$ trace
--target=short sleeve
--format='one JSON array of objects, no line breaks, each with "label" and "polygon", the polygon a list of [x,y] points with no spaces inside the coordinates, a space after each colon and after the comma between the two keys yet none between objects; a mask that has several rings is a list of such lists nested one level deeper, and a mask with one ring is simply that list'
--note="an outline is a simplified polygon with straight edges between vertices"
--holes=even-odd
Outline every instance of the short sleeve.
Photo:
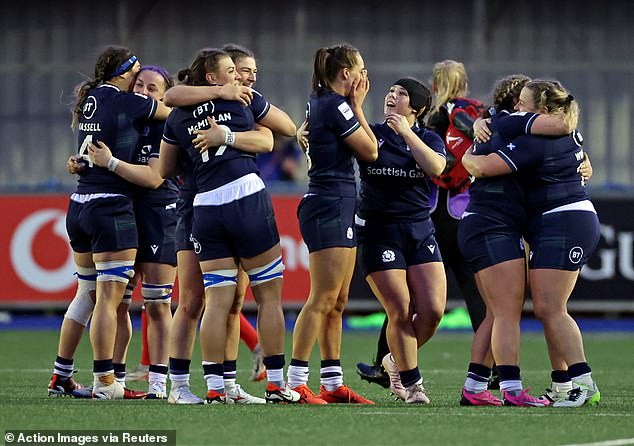
[{"label": "short sleeve", "polygon": [[354,132],[358,128],[361,126],[349,103],[342,97],[337,97],[329,102],[328,116],[331,120],[331,125],[335,134],[339,137],[345,138]]},{"label": "short sleeve", "polygon": [[545,148],[543,144],[538,144],[536,139],[524,136],[515,139],[498,149],[496,153],[509,165],[513,171],[517,171],[527,168],[539,166],[543,161]]},{"label": "short sleeve", "polygon": [[530,128],[533,122],[539,115],[531,112],[517,112],[507,115],[502,115],[498,120],[498,131],[503,141],[507,143],[520,136],[530,134]]},{"label": "short sleeve", "polygon": [[117,99],[120,106],[131,119],[152,119],[157,109],[158,105],[157,101],[144,95],[136,93],[121,93]]},{"label": "short sleeve", "polygon": [[262,94],[255,90],[251,89],[253,93],[253,98],[249,106],[253,114],[255,122],[257,122],[263,118],[268,112],[270,108],[270,103],[266,100]]}]

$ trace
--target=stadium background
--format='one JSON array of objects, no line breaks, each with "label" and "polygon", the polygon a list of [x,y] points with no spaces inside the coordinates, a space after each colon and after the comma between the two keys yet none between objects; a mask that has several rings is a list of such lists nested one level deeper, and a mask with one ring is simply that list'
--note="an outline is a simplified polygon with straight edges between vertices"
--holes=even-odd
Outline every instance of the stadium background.
[{"label": "stadium background", "polygon": [[[392,80],[409,74],[428,82],[434,62],[449,58],[464,62],[470,77],[471,96],[486,101],[495,78],[518,71],[535,77],[558,78],[570,89],[583,108],[580,124],[595,172],[589,187],[602,219],[602,241],[576,289],[571,305],[579,311],[604,312],[634,312],[634,225],[631,214],[634,210],[633,131],[634,32],[630,23],[634,15],[634,2],[626,0],[555,2],[543,0],[510,3],[499,0],[397,1],[244,1],[236,4],[210,1],[116,1],[99,3],[76,1],[45,2],[28,0],[0,5],[0,133],[2,140],[0,155],[0,308],[63,307],[72,295],[72,269],[62,223],[68,193],[73,189],[75,179],[64,171],[66,158],[75,150],[73,134],[69,128],[72,88],[91,72],[100,48],[108,43],[129,46],[143,62],[165,66],[172,73],[188,65],[198,48],[236,42],[255,51],[259,68],[257,89],[300,124],[310,89],[313,52],[318,47],[346,41],[361,49],[373,83],[365,107],[370,122],[381,120],[383,93]],[[295,228],[289,227],[282,230],[289,248],[285,250],[285,261],[289,268],[285,290],[286,307],[297,307],[307,295],[306,256]],[[294,222],[294,207],[306,185],[269,184],[286,225]],[[358,277],[354,281],[350,309],[370,311],[379,306]],[[450,286],[450,305],[461,304],[453,299]]]}]

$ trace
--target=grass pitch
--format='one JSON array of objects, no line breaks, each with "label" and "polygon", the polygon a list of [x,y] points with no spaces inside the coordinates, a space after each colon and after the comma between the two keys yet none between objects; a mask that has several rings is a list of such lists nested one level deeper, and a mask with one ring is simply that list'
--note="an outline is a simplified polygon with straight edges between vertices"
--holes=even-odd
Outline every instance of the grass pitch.
[{"label": "grass pitch", "polygon": [[[360,393],[376,402],[373,406],[336,405],[320,406],[291,405],[232,406],[174,406],[162,401],[119,401],[109,402],[46,397],[46,387],[50,378],[59,334],[53,331],[0,331],[2,385],[0,389],[0,430],[15,429],[171,429],[176,430],[177,445],[428,445],[507,445],[634,444],[634,338],[633,334],[585,334],[586,352],[602,395],[600,406],[573,409],[493,407],[460,407],[458,401],[469,360],[471,333],[439,332],[419,353],[420,364],[431,401],[430,405],[413,407],[392,399],[387,390],[359,379],[354,368],[356,362],[370,360],[375,351],[377,332],[344,332],[342,364],[346,383]],[[536,395],[550,383],[549,365],[543,335],[526,333],[522,342],[522,375],[525,386],[532,386]],[[238,380],[249,393],[263,394],[264,384],[249,382],[250,353],[242,344],[238,368]],[[77,380],[85,384],[91,381],[91,352],[87,335],[76,357]],[[192,364],[192,388],[200,397],[206,392],[198,349]],[[312,372],[309,384],[317,392],[319,385],[319,358],[317,348],[311,362]],[[140,339],[135,333],[128,361],[130,369],[139,361]],[[144,389],[143,383],[132,383],[131,388]],[[287,333],[287,352],[290,352],[291,335]]]}]

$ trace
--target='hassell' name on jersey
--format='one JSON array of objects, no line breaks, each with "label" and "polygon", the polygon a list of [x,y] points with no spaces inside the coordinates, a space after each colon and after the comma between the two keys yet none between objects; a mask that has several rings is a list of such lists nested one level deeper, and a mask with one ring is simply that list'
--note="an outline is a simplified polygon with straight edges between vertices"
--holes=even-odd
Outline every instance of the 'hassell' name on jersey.
[{"label": "'hassell' name on jersey", "polygon": [[80,122],[78,126],[78,127],[80,131],[91,132],[99,132],[101,131],[100,124],[99,122],[94,123],[90,123]]},{"label": "'hassell' name on jersey", "polygon": [[425,177],[425,173],[419,169],[413,169],[407,171],[403,169],[390,167],[373,167],[369,166],[365,169],[368,175],[386,176],[398,177],[419,178]]}]

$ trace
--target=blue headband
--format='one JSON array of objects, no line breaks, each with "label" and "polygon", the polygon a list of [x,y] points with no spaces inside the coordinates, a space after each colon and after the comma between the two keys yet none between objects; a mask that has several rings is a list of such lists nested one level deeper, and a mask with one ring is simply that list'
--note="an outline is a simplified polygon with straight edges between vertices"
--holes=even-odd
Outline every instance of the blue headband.
[{"label": "blue headband", "polygon": [[111,78],[122,74],[126,72],[136,63],[137,59],[137,57],[133,55],[126,61],[119,66],[110,76]]}]

